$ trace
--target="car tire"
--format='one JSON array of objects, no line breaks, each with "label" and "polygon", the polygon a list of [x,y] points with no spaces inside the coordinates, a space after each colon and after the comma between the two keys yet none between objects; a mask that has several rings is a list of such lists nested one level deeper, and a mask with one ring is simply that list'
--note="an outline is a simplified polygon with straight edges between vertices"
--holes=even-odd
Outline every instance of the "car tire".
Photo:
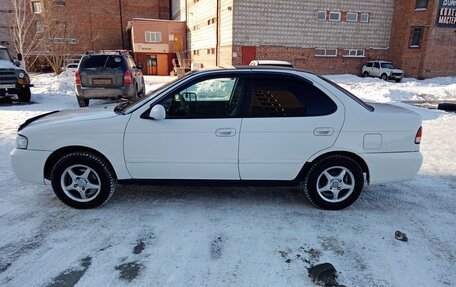
[{"label": "car tire", "polygon": [[56,195],[62,202],[71,207],[78,209],[91,209],[102,205],[108,201],[114,193],[116,185],[116,179],[114,173],[104,159],[92,153],[86,152],[72,152],[62,157],[53,167],[51,173],[51,181],[53,190]]},{"label": "car tire", "polygon": [[319,208],[329,210],[338,210],[346,208],[355,202],[359,197],[364,185],[364,177],[363,172],[358,163],[349,157],[342,155],[333,155],[324,158],[313,164],[307,173],[303,182],[303,189],[306,196],[313,205]]},{"label": "car tire", "polygon": [[19,103],[20,102],[30,102],[31,98],[31,93],[30,86],[19,91],[18,95],[17,93]]},{"label": "car tire", "polygon": [[386,74],[382,74],[380,78],[385,81],[389,80],[388,79],[388,76]]},{"label": "car tire", "polygon": [[369,77],[369,73],[367,71],[363,73],[363,76],[364,78]]},{"label": "car tire", "polygon": [[76,99],[78,100],[78,103],[80,107],[85,107],[89,106],[89,99],[81,98]]}]

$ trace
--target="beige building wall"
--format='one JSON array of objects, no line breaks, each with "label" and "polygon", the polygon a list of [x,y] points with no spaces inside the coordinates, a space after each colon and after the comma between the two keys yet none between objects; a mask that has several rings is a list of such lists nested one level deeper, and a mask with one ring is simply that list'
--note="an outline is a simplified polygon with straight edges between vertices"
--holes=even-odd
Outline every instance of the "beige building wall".
[{"label": "beige building wall", "polygon": [[[394,0],[371,0],[361,1],[343,0],[337,1],[327,0],[313,1],[291,0],[249,0],[247,1],[235,1],[234,18],[234,44],[245,46],[259,46],[264,45],[309,48],[351,48],[366,49],[371,47],[380,48],[389,48],[390,37],[394,7]],[[335,22],[317,20],[318,11],[330,11],[341,12],[341,21]],[[345,21],[346,12],[369,13],[369,22],[367,23]]]},{"label": "beige building wall", "polygon": [[201,63],[205,67],[226,66],[232,64],[233,6],[233,0],[201,0],[197,1],[189,0],[172,0],[172,10],[173,20],[180,20],[187,19],[187,33],[188,53],[192,63]]}]

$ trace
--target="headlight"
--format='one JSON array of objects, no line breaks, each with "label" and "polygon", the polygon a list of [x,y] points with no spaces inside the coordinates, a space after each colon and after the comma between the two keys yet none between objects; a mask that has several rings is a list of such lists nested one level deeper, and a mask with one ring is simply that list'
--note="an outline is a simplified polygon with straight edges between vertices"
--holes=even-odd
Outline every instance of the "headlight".
[{"label": "headlight", "polygon": [[18,149],[27,149],[28,144],[28,140],[25,136],[17,134],[15,146]]},{"label": "headlight", "polygon": [[18,74],[19,78],[21,78],[21,79],[25,77],[25,73],[21,72]]}]

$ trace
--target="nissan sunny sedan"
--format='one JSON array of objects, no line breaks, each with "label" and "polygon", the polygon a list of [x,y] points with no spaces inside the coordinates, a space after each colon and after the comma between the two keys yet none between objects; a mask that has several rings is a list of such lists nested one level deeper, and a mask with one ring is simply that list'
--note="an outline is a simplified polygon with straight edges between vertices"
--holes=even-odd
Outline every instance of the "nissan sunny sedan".
[{"label": "nissan sunny sedan", "polygon": [[57,197],[68,206],[82,209],[93,208],[104,204],[114,193],[117,183],[154,182],[163,180],[179,183],[197,180],[211,183],[254,184],[258,182],[299,186],[312,204],[320,208],[334,210],[346,208],[357,200],[365,184],[376,184],[411,179],[423,164],[419,146],[421,139],[421,119],[418,114],[403,108],[386,104],[367,104],[329,80],[311,73],[293,69],[248,67],[244,68],[212,70],[193,72],[136,101],[94,108],[51,112],[29,119],[19,127],[15,148],[11,153],[12,166],[17,177],[22,181],[43,184],[49,180]]}]

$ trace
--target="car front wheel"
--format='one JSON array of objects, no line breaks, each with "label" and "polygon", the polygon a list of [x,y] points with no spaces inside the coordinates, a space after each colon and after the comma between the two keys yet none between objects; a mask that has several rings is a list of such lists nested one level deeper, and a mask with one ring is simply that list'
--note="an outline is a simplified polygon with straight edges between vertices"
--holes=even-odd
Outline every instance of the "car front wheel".
[{"label": "car front wheel", "polygon": [[311,203],[319,208],[331,210],[338,210],[346,208],[356,201],[360,194],[364,184],[364,178],[362,169],[356,162],[349,157],[342,155],[333,155],[320,160],[313,165],[308,172],[303,182],[304,192]]},{"label": "car front wheel", "polygon": [[369,77],[369,73],[367,71],[363,73],[363,76],[364,78]]},{"label": "car front wheel", "polygon": [[382,74],[381,77],[382,80],[387,81],[388,80],[388,76],[386,74]]},{"label": "car front wheel", "polygon": [[115,191],[116,181],[114,173],[105,161],[97,155],[87,152],[73,152],[62,157],[54,166],[51,172],[51,181],[54,192],[59,199],[68,206],[79,209],[88,209],[100,206],[107,202]]}]

